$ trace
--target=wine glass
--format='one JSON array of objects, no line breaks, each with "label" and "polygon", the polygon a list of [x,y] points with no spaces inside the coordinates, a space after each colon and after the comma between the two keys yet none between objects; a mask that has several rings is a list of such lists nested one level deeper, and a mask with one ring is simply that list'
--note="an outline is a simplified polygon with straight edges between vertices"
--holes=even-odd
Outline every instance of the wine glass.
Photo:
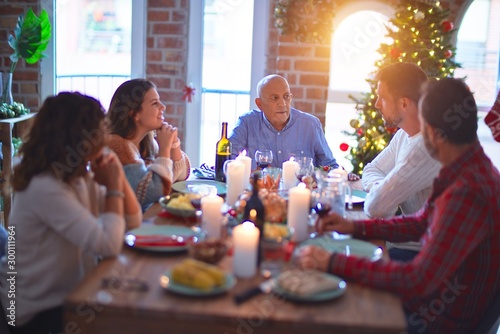
[{"label": "wine glass", "polygon": [[304,176],[310,176],[313,174],[314,170],[313,159],[310,157],[294,157],[290,158],[297,163],[295,167],[295,175],[299,181],[300,182],[302,182]]},{"label": "wine glass", "polygon": [[328,191],[328,189],[315,189],[311,194],[311,200],[312,210],[321,218],[327,215],[332,208],[332,204],[333,196],[332,192]]},{"label": "wine glass", "polygon": [[273,154],[271,150],[264,149],[262,150],[257,150],[255,153],[255,160],[257,164],[257,166],[261,169],[263,169],[267,167],[272,163],[273,159]]}]

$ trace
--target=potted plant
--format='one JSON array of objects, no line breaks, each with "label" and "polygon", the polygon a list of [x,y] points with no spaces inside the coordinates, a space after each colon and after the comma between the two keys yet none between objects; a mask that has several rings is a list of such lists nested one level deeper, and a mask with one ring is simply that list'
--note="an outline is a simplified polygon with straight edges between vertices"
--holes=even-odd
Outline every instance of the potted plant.
[{"label": "potted plant", "polygon": [[24,58],[27,64],[33,64],[46,56],[43,52],[46,50],[51,36],[51,24],[47,12],[43,9],[38,18],[31,8],[25,13],[19,15],[16,26],[14,30],[14,35],[10,34],[8,38],[8,43],[14,51],[10,56],[11,64],[9,73],[1,73],[7,78],[2,80],[4,84],[2,91],[0,110],[0,118],[6,118],[17,117],[30,111],[21,104],[13,101],[11,91],[13,74],[19,59]]}]

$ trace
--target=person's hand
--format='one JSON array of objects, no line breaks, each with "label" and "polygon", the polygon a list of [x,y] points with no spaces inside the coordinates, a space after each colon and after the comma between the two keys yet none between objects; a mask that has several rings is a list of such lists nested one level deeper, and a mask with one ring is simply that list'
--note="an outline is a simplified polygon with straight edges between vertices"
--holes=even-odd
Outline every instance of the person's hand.
[{"label": "person's hand", "polygon": [[156,130],[156,140],[159,146],[159,156],[170,157],[170,152],[172,145],[177,139],[177,135],[178,131],[177,128],[165,122],[164,122],[160,128]]},{"label": "person's hand", "polygon": [[123,186],[123,181],[125,177],[122,165],[119,160],[116,154],[112,151],[108,149],[103,148],[100,153],[91,163],[91,168],[94,173],[94,180],[98,183],[102,185],[106,186],[107,189],[122,190]]},{"label": "person's hand", "polygon": [[326,271],[327,269],[330,253],[324,249],[320,247],[312,245],[308,245],[299,248],[296,252],[294,260],[299,267],[303,269],[310,269],[322,271]]},{"label": "person's hand", "polygon": [[361,177],[356,174],[352,173],[348,173],[348,181],[357,181],[361,179]]},{"label": "person's hand", "polygon": [[329,214],[325,216],[318,219],[315,224],[316,231],[320,234],[331,231],[335,231],[342,234],[350,234],[354,233],[354,225],[352,221],[346,219],[334,212],[330,212]]}]

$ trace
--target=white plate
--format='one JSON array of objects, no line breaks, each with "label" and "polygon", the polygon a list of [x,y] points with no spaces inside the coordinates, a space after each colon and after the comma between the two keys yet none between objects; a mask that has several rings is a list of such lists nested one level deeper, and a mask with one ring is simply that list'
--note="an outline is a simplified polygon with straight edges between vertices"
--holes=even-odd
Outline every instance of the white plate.
[{"label": "white plate", "polygon": [[129,246],[138,249],[159,252],[178,252],[187,250],[188,245],[174,246],[149,246],[137,245],[135,241],[136,236],[166,236],[164,237],[173,236],[180,236],[197,238],[199,240],[205,239],[203,233],[196,228],[191,228],[179,226],[163,225],[142,225],[141,227],[132,230],[126,233],[125,238],[125,243]]},{"label": "white plate", "polygon": [[236,283],[234,276],[228,273],[225,274],[226,280],[224,285],[208,290],[203,290],[194,288],[181,284],[174,282],[171,278],[171,271],[166,271],[160,278],[160,284],[165,290],[176,293],[189,296],[196,296],[200,297],[217,295],[228,291],[233,288]]},{"label": "white plate", "polygon": [[372,261],[377,261],[382,257],[383,253],[381,248],[371,243],[356,239],[345,238],[341,239],[333,239],[331,234],[326,234],[305,241],[300,244],[298,248],[308,245],[315,245],[321,247],[330,252],[332,252],[349,255],[368,258]]}]

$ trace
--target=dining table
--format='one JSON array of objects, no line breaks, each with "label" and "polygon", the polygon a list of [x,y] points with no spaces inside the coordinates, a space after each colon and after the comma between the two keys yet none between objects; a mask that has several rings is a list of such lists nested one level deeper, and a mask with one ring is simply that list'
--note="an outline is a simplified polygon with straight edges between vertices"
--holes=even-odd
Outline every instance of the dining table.
[{"label": "dining table", "polygon": [[[237,278],[234,286],[223,293],[208,296],[179,294],[166,289],[160,282],[168,270],[188,257],[188,252],[159,252],[137,249],[125,245],[118,256],[102,260],[66,298],[64,306],[65,333],[118,333],[122,334],[135,333],[147,334],[172,333],[192,334],[199,333],[238,334],[267,333],[403,333],[407,327],[400,298],[388,292],[374,289],[348,281],[344,293],[337,298],[320,301],[292,301],[276,293],[260,294],[243,303],[235,303],[235,296],[257,285],[266,279],[259,274],[249,278]],[[165,214],[161,205],[156,203],[143,214],[143,225],[183,225],[186,221]],[[228,273],[232,273],[233,258],[229,252],[217,265]],[[346,212],[348,218],[357,219],[366,218],[359,204]],[[372,241],[383,248],[384,242]],[[386,253],[379,261],[386,261]]]}]

